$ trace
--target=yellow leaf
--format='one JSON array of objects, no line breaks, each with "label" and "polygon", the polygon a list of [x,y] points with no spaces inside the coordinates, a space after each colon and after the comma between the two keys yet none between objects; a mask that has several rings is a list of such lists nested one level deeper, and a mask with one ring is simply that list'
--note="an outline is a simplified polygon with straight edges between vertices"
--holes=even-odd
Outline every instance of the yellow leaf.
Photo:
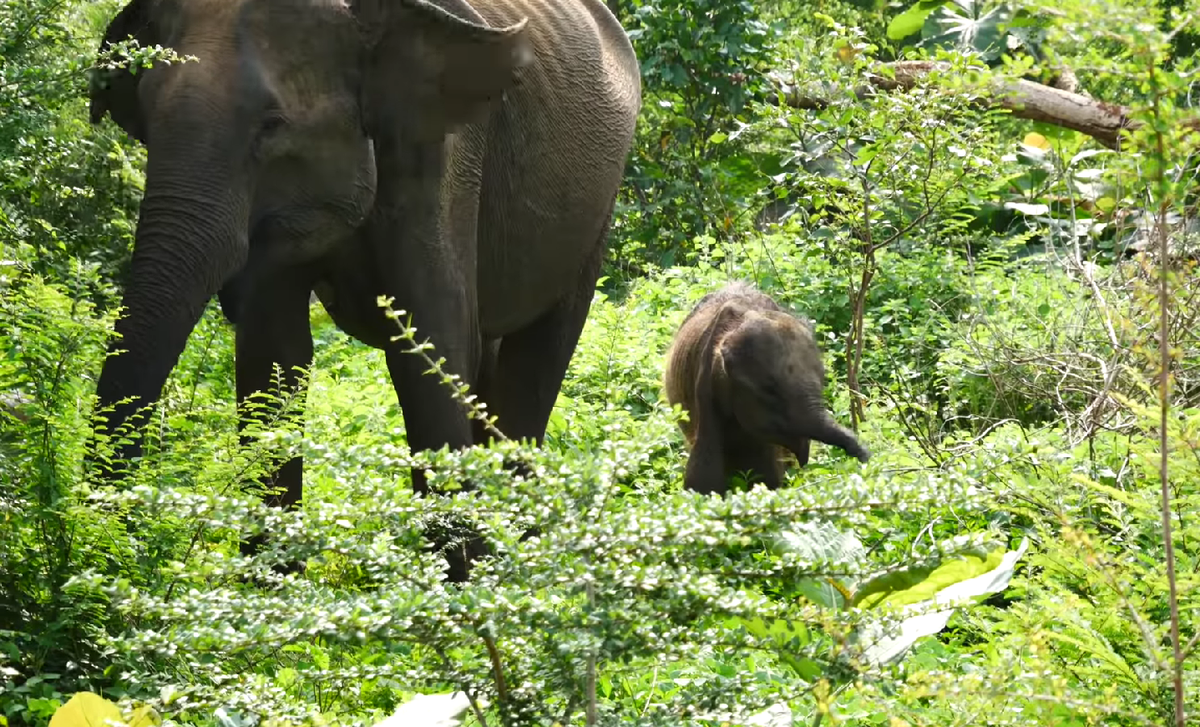
[{"label": "yellow leaf", "polygon": [[152,707],[148,705],[143,705],[133,711],[127,723],[128,727],[158,727],[161,723],[161,719]]},{"label": "yellow leaf", "polygon": [[837,50],[837,54],[838,60],[844,64],[850,64],[858,54],[858,50],[851,45],[847,44],[840,46]]},{"label": "yellow leaf", "polygon": [[1034,132],[1030,132],[1024,136],[1023,142],[1025,145],[1042,149],[1050,149],[1050,142],[1042,135]]},{"label": "yellow leaf", "polygon": [[122,715],[116,704],[98,695],[88,692],[78,692],[65,704],[56,710],[50,721],[49,727],[104,727],[109,724],[122,722]]}]

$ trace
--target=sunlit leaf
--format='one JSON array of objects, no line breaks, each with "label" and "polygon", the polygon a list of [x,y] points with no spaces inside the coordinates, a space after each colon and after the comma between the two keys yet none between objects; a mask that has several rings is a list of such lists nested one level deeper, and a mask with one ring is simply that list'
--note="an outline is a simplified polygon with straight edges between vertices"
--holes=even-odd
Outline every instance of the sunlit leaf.
[{"label": "sunlit leaf", "polygon": [[967,599],[976,598],[1004,590],[1010,581],[1017,562],[1026,552],[1030,540],[1024,537],[1018,549],[1003,554],[996,567],[975,577],[959,581],[939,590],[932,599],[907,603],[901,610],[901,614],[915,614],[903,619],[895,636],[887,636],[882,621],[863,625],[856,634],[855,640],[863,646],[863,658],[870,663],[882,665],[899,659],[919,638],[937,633],[946,626],[955,609],[944,607]]},{"label": "sunlit leaf", "polygon": [[945,0],[921,0],[891,20],[887,28],[887,37],[892,40],[900,40],[920,31],[928,15],[947,1]]},{"label": "sunlit leaf", "polygon": [[1046,137],[1035,132],[1030,132],[1025,135],[1022,143],[1029,146],[1045,149],[1050,149],[1051,147],[1050,143]]},{"label": "sunlit leaf", "polygon": [[1045,215],[1050,212],[1050,208],[1047,204],[1036,203],[1004,202],[1004,208],[1012,210],[1024,215],[1037,216]]},{"label": "sunlit leaf", "polygon": [[462,723],[462,719],[471,706],[470,700],[465,693],[458,692],[434,694],[418,694],[400,707],[392,715],[380,722],[376,723],[375,727],[453,727]]},{"label": "sunlit leaf", "polygon": [[855,606],[863,608],[872,608],[885,603],[894,606],[900,606],[928,599],[944,588],[987,572],[996,567],[1005,552],[1002,547],[987,553],[970,553],[959,555],[934,566],[916,566],[893,571],[869,580],[857,590],[852,601]]},{"label": "sunlit leaf", "polygon": [[78,692],[55,712],[50,721],[49,727],[100,727],[122,723],[122,714],[117,705],[109,700],[90,692]]}]

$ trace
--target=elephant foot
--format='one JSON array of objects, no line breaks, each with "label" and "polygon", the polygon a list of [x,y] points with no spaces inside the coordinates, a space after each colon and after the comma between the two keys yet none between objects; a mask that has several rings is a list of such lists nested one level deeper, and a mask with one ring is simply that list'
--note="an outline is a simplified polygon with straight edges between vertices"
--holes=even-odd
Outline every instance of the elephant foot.
[{"label": "elephant foot", "polygon": [[[307,562],[303,560],[292,560],[285,562],[271,563],[271,570],[280,576],[294,575],[303,575],[307,569]],[[239,550],[244,557],[251,557],[259,553],[267,538],[266,534],[261,533],[239,542]],[[247,579],[251,581],[256,579]]]},{"label": "elephant foot", "polygon": [[447,518],[431,523],[426,530],[426,537],[431,541],[431,549],[442,554],[448,564],[447,579],[449,583],[464,583],[468,581],[472,564],[480,558],[494,555],[494,551],[488,542],[481,537],[470,524],[459,518]]},{"label": "elephant foot", "polygon": [[517,458],[505,458],[504,467],[515,477],[521,477],[527,480],[533,479],[534,475],[533,470],[529,464],[521,459]]}]

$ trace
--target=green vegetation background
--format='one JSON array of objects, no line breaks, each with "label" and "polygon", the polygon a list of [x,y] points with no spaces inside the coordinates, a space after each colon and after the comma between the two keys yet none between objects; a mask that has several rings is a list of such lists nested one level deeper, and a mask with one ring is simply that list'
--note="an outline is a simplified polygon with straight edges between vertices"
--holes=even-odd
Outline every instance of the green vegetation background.
[{"label": "green vegetation background", "polygon": [[[1196,142],[1178,121],[1195,113],[1198,5],[1180,0],[953,2],[613,0],[643,64],[645,102],[603,280],[541,451],[526,451],[537,478],[516,482],[501,463],[516,447],[428,455],[448,484],[467,472],[483,486],[430,504],[411,497],[402,419],[380,354],[340,334],[317,303],[311,311],[317,353],[303,431],[267,432],[251,447],[237,445],[231,331],[213,303],[169,381],[142,464],[122,489],[97,491],[82,470],[95,385],[133,239],[145,152],[111,123],[88,124],[85,94],[98,40],[118,1],[6,0],[0,10],[0,720],[42,725],[75,690],[149,703],[180,723],[239,725],[274,720],[377,722],[414,693],[466,689],[490,703],[469,719],[501,724],[584,724],[591,705],[599,724],[741,724],[768,705],[785,702],[799,724],[897,725],[1168,724],[1176,688],[1160,488],[1159,317],[1165,303],[1169,348],[1168,476],[1186,707],[1200,713],[1197,672],[1200,460]],[[828,396],[836,417],[856,424],[875,457],[864,467],[823,445],[781,492],[741,491],[721,501],[681,492],[684,444],[660,388],[664,352],[676,327],[698,298],[732,278],[749,280],[816,323],[830,373]],[[882,573],[911,573],[1027,538],[1032,543],[1007,590],[956,612],[948,627],[883,668],[861,660],[853,595]],[[1073,131],[1017,120],[985,104],[989,77],[1053,82],[1066,68],[1093,98],[1129,105],[1144,124],[1116,153]],[[424,519],[454,512],[475,515],[500,553],[461,590],[441,583],[440,560],[420,548]],[[309,487],[304,513],[268,513],[247,483],[288,451],[305,452]],[[854,96],[875,64],[927,55],[946,59],[951,69],[910,91]],[[294,553],[310,559],[307,575],[263,589],[245,578]],[[263,526],[285,534],[280,551],[240,560],[235,537]],[[1145,255],[1168,236],[1170,259]],[[529,524],[543,536],[519,541]]]}]

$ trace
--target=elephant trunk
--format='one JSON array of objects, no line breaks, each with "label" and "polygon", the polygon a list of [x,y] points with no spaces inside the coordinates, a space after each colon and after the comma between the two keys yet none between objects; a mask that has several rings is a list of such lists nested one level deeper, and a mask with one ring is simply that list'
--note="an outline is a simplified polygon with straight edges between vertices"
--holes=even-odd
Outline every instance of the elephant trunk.
[{"label": "elephant trunk", "polygon": [[[156,403],[166,382],[206,304],[228,277],[237,271],[246,259],[248,206],[245,192],[232,187],[227,163],[212,163],[219,155],[186,150],[189,156],[155,148],[152,128],[145,195],[141,205],[130,274],[124,293],[122,314],[114,327],[119,336],[112,343],[97,386],[98,406],[115,408],[99,430],[111,432],[140,408]],[[119,453],[124,459],[139,455],[140,447],[136,438]]]},{"label": "elephant trunk", "polygon": [[870,453],[867,447],[861,443],[853,432],[836,421],[825,410],[821,415],[807,438],[822,442],[829,445],[838,447],[865,464],[870,459]]}]

